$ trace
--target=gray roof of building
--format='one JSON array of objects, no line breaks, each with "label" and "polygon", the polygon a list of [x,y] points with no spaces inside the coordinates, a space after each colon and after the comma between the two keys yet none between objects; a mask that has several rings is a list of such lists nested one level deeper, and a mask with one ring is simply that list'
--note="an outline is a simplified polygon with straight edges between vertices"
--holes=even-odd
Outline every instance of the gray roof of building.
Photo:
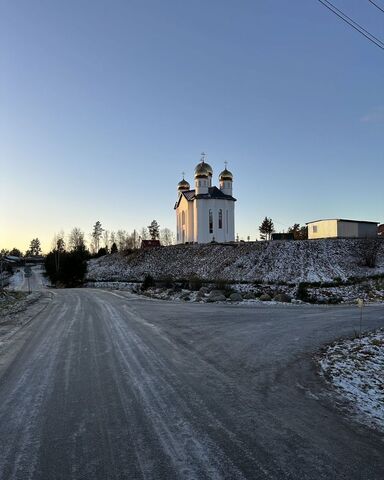
[{"label": "gray roof of building", "polygon": [[215,186],[208,188],[208,194],[202,194],[196,195],[194,190],[182,191],[180,196],[174,207],[176,209],[179,203],[181,197],[183,194],[188,201],[192,201],[196,199],[220,199],[224,200],[237,201],[233,196],[224,194],[222,191]]},{"label": "gray roof of building", "polygon": [[337,218],[329,218],[327,219],[321,219],[309,222],[306,223],[306,225],[323,221],[328,221],[332,220],[340,222],[360,223],[374,224],[377,225],[381,222],[366,221],[360,220],[356,220]]}]

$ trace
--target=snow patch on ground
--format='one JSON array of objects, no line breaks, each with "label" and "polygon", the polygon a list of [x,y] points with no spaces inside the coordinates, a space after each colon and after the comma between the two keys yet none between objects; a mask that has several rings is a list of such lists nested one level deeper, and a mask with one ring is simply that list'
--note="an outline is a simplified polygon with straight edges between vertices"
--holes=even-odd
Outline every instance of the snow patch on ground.
[{"label": "snow patch on ground", "polygon": [[136,251],[128,255],[114,254],[89,261],[87,277],[88,281],[142,281],[146,274],[150,274],[156,279],[185,279],[195,275],[206,281],[218,279],[241,282],[287,282],[293,284],[301,282],[329,282],[337,278],[345,280],[351,277],[363,277],[384,274],[384,241],[380,242],[376,268],[363,267],[362,255],[364,240],[339,239],[335,240],[248,242],[229,244],[177,245]]},{"label": "snow patch on ground", "polygon": [[42,292],[35,292],[29,295],[24,292],[6,292],[0,296],[0,354],[2,354],[3,349],[7,346],[10,340],[16,332],[30,321],[37,309],[41,308],[39,305],[39,301],[42,296]]},{"label": "snow patch on ground", "polygon": [[320,360],[321,373],[337,390],[343,397],[347,399],[354,410],[362,421],[384,432],[384,329],[375,332],[366,334],[360,338],[349,340],[340,341],[328,347]]},{"label": "snow patch on ground", "polygon": [[[109,288],[114,284],[119,288],[127,288],[137,282],[142,282],[146,275],[151,275],[157,282],[170,283],[179,281],[185,289],[190,279],[198,278],[204,285],[217,282],[231,282],[233,290],[244,294],[253,284],[263,290],[257,294],[266,293],[273,296],[277,293],[286,293],[295,299],[298,283],[303,282],[318,282],[318,286],[308,285],[308,293],[311,301],[328,304],[345,302],[352,303],[360,298],[367,302],[384,301],[384,241],[379,241],[376,267],[372,268],[364,266],[364,240],[346,239],[337,240],[253,242],[229,244],[180,245],[135,251],[129,254],[113,254],[90,260],[88,264],[87,281],[89,285],[103,286]],[[171,292],[155,292],[155,296],[174,297]]]}]

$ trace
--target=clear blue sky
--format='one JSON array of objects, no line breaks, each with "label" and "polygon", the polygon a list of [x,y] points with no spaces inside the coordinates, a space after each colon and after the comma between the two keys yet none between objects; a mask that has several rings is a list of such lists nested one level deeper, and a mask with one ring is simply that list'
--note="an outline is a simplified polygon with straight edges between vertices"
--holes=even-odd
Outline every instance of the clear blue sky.
[{"label": "clear blue sky", "polygon": [[[278,230],[319,218],[340,217],[384,221],[384,53],[334,16],[316,0],[240,0],[162,0],[1,0],[0,5],[0,248],[16,246],[25,251],[31,239],[39,236],[46,251],[55,232],[78,226],[88,233],[97,219],[109,230],[142,228],[153,219],[174,230],[174,201],[182,170],[192,184],[194,167],[205,150],[216,178],[226,160],[235,177],[236,230],[241,237],[256,237],[263,216],[271,216]],[[384,40],[384,15],[365,0],[335,0],[337,5]]]}]

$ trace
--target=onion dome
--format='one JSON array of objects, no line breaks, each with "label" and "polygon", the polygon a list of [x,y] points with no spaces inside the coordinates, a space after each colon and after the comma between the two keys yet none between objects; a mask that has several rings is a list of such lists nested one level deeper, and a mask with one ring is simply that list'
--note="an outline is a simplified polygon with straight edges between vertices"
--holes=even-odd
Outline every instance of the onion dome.
[{"label": "onion dome", "polygon": [[195,171],[195,177],[205,177],[212,176],[213,173],[212,168],[210,165],[203,160],[196,166]]},{"label": "onion dome", "polygon": [[219,178],[219,180],[222,181],[233,181],[233,174],[226,168],[220,173]]},{"label": "onion dome", "polygon": [[178,184],[178,191],[181,191],[190,190],[190,184],[183,178]]}]

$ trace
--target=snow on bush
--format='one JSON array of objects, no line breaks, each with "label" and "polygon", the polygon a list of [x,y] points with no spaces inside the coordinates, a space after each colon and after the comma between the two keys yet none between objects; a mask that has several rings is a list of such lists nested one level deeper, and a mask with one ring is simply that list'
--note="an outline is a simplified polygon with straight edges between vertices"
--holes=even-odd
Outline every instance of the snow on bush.
[{"label": "snow on bush", "polygon": [[384,432],[384,329],[375,332],[367,334],[360,338],[338,342],[329,347],[320,360],[321,372],[330,383],[351,403],[361,419]]}]

